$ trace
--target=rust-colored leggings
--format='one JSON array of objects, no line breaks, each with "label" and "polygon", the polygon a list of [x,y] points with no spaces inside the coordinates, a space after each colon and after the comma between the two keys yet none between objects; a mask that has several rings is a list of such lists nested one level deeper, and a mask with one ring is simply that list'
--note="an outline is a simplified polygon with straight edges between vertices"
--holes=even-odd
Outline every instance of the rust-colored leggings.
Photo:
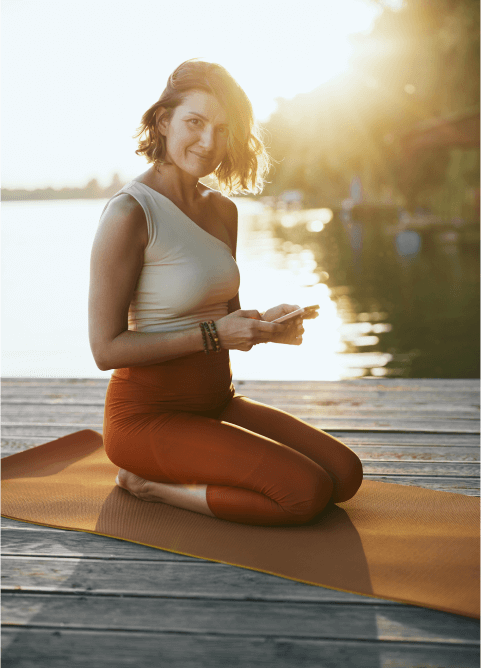
[{"label": "rust-colored leggings", "polygon": [[[187,401],[190,411],[183,410],[171,399],[176,394],[171,392],[169,400],[176,410],[166,410],[164,391],[159,405],[159,388],[139,381],[151,382],[152,378],[145,366],[135,370],[135,380],[112,376],[107,393],[104,426],[104,439],[107,455],[116,465],[151,481],[169,483],[207,484],[207,504],[216,517],[236,522],[257,525],[289,525],[306,523],[316,516],[332,498],[334,502],[348,500],[355,494],[362,481],[362,466],[356,454],[334,437],[283,411],[236,394],[231,384],[227,393],[219,389],[224,398],[215,408],[200,410]],[[191,373],[188,381],[191,388],[193,378]]]}]

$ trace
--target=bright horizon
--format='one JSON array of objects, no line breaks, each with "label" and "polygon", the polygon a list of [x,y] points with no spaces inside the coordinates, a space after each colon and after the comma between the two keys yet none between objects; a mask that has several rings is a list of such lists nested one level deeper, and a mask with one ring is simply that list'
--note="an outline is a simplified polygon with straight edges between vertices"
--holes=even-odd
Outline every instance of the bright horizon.
[{"label": "bright horizon", "polygon": [[138,0],[135,6],[121,0],[83,0],[79,3],[72,0],[4,0],[2,10],[3,188],[83,187],[93,177],[103,186],[109,185],[114,171],[123,179],[130,179],[148,168],[145,159],[135,155],[136,141],[132,137],[143,113],[161,94],[168,76],[181,61],[196,57],[224,65],[250,96],[258,120],[265,121],[276,108],[276,98],[289,98],[310,91],[348,70],[351,53],[350,34],[369,32],[381,8],[368,0],[300,0],[295,4],[246,0],[239,12],[239,5],[230,1],[209,0],[202,4],[187,0],[169,3]]}]

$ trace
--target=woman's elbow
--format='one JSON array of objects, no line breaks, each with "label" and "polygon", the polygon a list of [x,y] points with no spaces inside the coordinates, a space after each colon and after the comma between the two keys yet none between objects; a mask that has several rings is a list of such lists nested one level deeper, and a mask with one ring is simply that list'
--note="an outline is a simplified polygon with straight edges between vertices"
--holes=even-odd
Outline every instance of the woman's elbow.
[{"label": "woman's elbow", "polygon": [[91,345],[91,350],[95,363],[99,370],[104,371],[110,370],[114,368],[111,363],[106,354],[106,352],[103,347]]},{"label": "woman's elbow", "polygon": [[103,371],[107,371],[112,369],[113,368],[111,364],[110,364],[102,358],[98,358],[100,357],[94,355],[94,360],[99,370]]}]

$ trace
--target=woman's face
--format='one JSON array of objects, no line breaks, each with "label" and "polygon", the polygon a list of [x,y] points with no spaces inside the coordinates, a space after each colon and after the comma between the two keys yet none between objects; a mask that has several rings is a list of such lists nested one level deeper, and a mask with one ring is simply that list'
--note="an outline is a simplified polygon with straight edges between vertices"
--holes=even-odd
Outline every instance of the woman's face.
[{"label": "woman's face", "polygon": [[203,177],[213,172],[226,155],[227,149],[228,127],[227,114],[215,97],[205,91],[193,90],[186,95],[182,103],[174,109],[170,118],[160,119],[159,124],[159,129],[166,139],[166,152],[165,161],[174,164],[183,171],[197,178]]}]

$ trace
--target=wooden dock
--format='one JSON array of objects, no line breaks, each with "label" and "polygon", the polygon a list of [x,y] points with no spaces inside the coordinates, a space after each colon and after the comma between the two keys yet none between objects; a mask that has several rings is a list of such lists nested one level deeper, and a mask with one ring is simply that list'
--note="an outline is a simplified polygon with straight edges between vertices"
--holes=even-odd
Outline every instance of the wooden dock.
[{"label": "wooden dock", "polygon": [[[479,621],[451,614],[317,587],[242,568],[189,557],[105,537],[2,519],[3,589],[2,668],[100,668],[132,666],[145,668],[264,667],[287,668],[479,668]],[[338,382],[289,382],[237,381],[236,388],[247,396],[291,412],[346,442],[363,460],[365,478],[479,496],[479,380],[364,379]],[[3,379],[2,384],[3,457],[85,428],[101,431],[106,379],[30,379]]]}]

